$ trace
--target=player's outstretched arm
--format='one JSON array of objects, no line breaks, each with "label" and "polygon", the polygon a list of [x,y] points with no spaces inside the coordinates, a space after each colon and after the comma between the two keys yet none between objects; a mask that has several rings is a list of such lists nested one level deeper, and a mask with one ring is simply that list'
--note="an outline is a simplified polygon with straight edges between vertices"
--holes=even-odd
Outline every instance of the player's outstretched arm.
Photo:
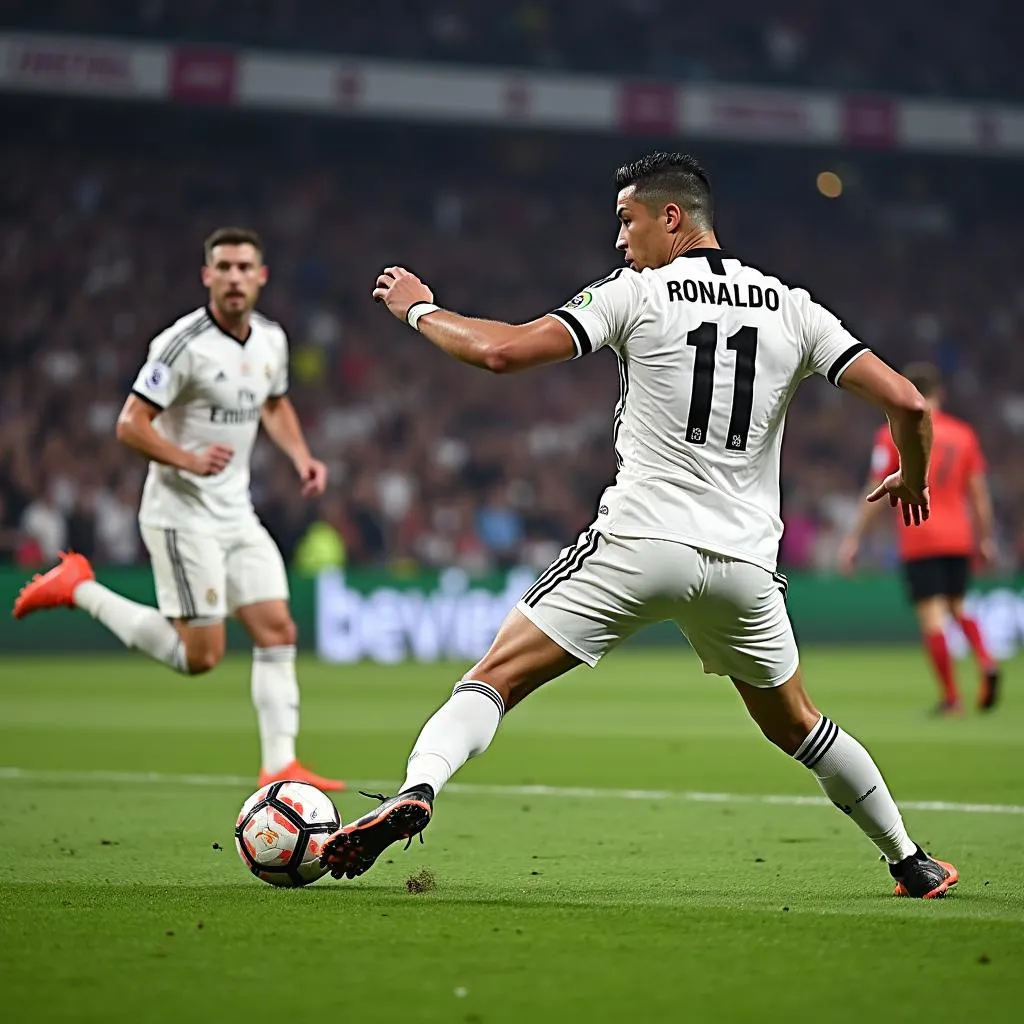
[{"label": "player's outstretched arm", "polygon": [[522,325],[466,317],[437,307],[433,302],[433,293],[417,277],[401,267],[389,267],[378,277],[373,299],[384,303],[396,318],[412,326],[448,355],[468,364],[497,373],[507,373],[571,359],[576,355],[576,349],[567,330],[559,321],[546,316]]},{"label": "player's outstretched arm", "polygon": [[290,400],[285,396],[269,398],[264,404],[261,414],[262,425],[275,445],[289,457],[298,473],[302,486],[303,497],[318,497],[325,492],[327,480],[327,470],[325,464],[311,456],[298,416]]},{"label": "player's outstretched arm", "polygon": [[868,496],[869,503],[887,497],[892,506],[901,505],[905,522],[918,523],[928,518],[929,506],[927,482],[932,438],[932,422],[927,403],[913,384],[869,351],[852,363],[840,377],[840,386],[884,411],[888,419],[892,436],[900,457],[900,468],[885,478]]},{"label": "player's outstretched arm", "polygon": [[130,394],[119,415],[116,426],[116,436],[118,441],[150,460],[201,476],[216,475],[226,467],[233,455],[233,449],[229,446],[214,444],[199,452],[186,451],[162,436],[154,427],[154,420],[164,410],[135,394]]}]

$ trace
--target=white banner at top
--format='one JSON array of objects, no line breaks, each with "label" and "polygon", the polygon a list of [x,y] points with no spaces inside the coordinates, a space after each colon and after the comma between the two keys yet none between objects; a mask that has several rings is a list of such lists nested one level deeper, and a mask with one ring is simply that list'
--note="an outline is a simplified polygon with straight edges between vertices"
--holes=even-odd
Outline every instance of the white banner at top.
[{"label": "white banner at top", "polygon": [[551,129],[661,137],[714,138],[764,144],[802,144],[863,148],[951,151],[982,156],[1024,155],[1024,107],[723,84],[685,84],[609,77],[387,61],[374,59],[133,42],[87,37],[0,32],[0,90],[112,97],[258,109],[285,109],[332,116]]},{"label": "white banner at top", "polygon": [[169,47],[114,40],[68,36],[13,35],[0,35],[0,88],[10,91],[49,92],[84,95],[161,99],[166,97]]}]

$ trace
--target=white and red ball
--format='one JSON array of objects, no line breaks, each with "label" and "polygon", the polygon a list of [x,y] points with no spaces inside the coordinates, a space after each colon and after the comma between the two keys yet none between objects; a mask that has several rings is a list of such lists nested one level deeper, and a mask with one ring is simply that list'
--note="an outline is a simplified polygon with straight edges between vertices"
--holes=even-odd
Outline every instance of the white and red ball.
[{"label": "white and red ball", "polygon": [[263,786],[245,802],[237,819],[235,830],[236,847],[244,865],[257,877],[274,886],[299,887],[317,880],[328,871],[319,864],[325,839],[341,827],[340,815],[330,798],[320,790],[306,783],[286,781]]}]

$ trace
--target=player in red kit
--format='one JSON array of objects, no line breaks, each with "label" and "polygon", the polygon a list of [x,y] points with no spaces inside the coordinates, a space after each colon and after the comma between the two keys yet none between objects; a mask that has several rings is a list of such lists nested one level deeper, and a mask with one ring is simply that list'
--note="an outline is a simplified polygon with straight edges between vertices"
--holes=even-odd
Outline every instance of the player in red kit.
[{"label": "player in red kit", "polygon": [[[986,480],[986,466],[976,434],[968,424],[941,411],[942,390],[938,373],[934,366],[922,362],[906,368],[905,375],[928,401],[933,414],[933,444],[929,485],[931,505],[929,519],[919,526],[908,526],[897,516],[900,558],[927,652],[943,690],[938,713],[959,713],[962,709],[944,631],[948,616],[955,617],[982,670],[978,707],[986,711],[996,703],[999,678],[998,666],[987,650],[976,621],[965,613],[964,602],[971,562],[976,553],[986,564],[995,560],[992,507]],[[870,488],[899,467],[899,457],[887,426],[878,430],[872,453]],[[864,504],[857,521],[840,548],[839,559],[841,571],[852,572],[862,536],[885,503]]]}]

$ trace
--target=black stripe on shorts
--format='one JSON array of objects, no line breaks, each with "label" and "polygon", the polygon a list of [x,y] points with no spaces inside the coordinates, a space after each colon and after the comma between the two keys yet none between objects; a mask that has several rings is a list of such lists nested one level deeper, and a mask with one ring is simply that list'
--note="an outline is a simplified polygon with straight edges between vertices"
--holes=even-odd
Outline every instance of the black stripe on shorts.
[{"label": "black stripe on shorts", "polygon": [[589,538],[589,531],[580,536],[574,545],[552,562],[541,574],[535,582],[526,592],[521,600],[530,605],[532,596],[535,592],[557,573],[561,571],[569,564]]},{"label": "black stripe on shorts", "polygon": [[182,618],[194,618],[198,617],[198,611],[178,545],[177,530],[165,530],[165,535],[167,550],[174,574],[179,600]]},{"label": "black stripe on shorts", "polygon": [[599,544],[600,536],[596,531],[587,531],[585,544],[579,547],[569,561],[556,572],[549,572],[546,579],[536,585],[523,599],[528,606],[535,607],[541,599],[553,591],[557,586],[571,578],[583,565],[585,561],[595,553]]}]

